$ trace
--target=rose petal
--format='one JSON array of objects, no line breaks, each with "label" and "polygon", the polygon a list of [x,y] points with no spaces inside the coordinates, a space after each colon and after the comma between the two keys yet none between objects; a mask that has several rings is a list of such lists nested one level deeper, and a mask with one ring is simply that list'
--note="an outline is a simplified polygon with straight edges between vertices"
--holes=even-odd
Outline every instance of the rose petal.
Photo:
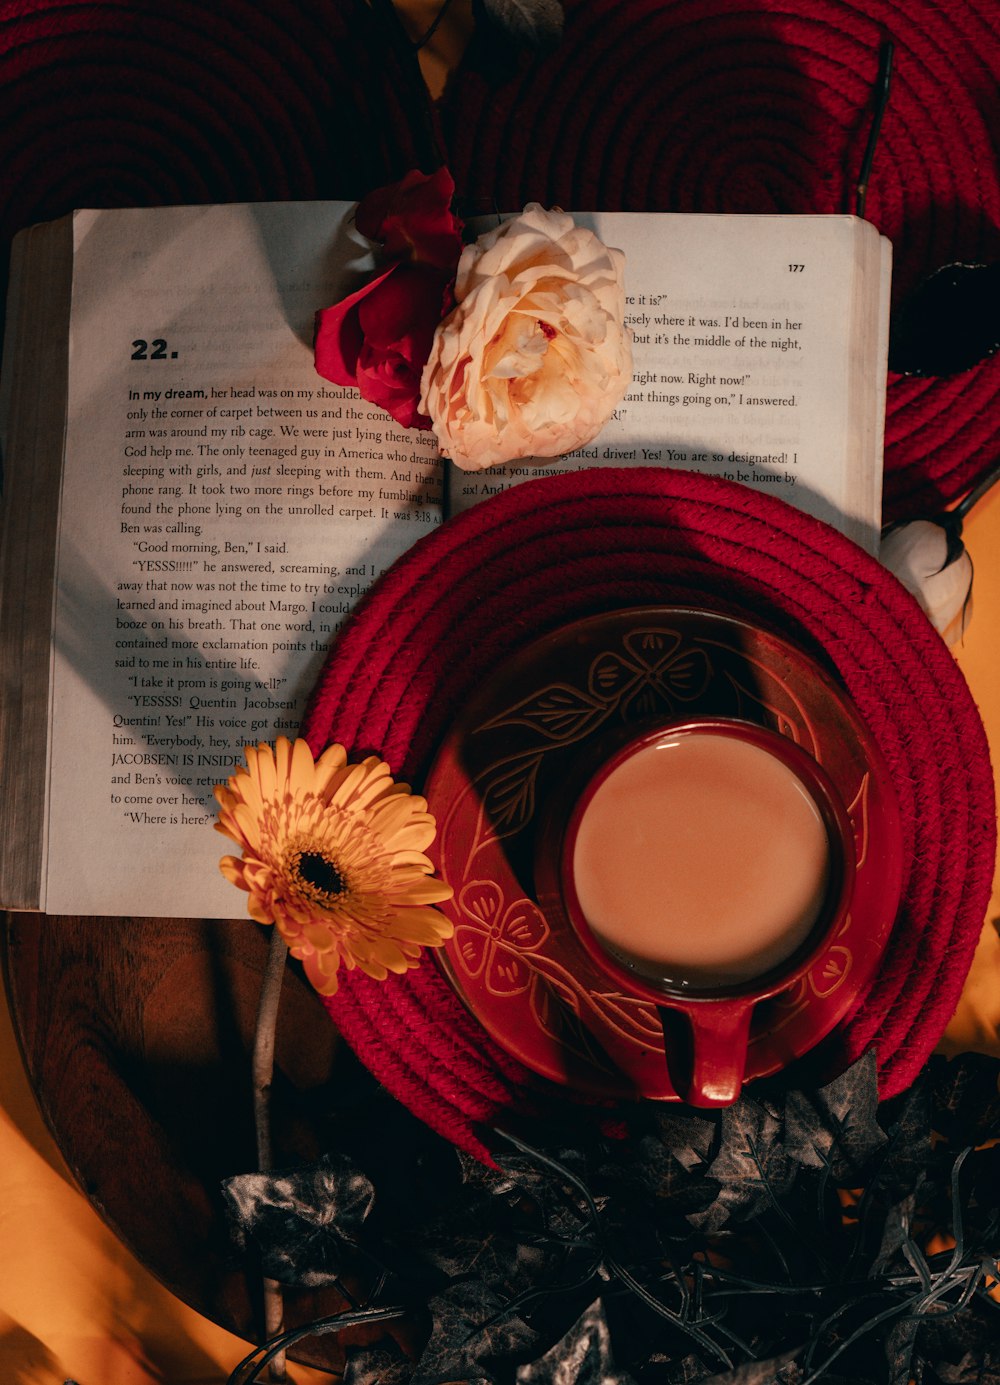
[{"label": "rose petal", "polygon": [[358,230],[367,238],[381,243],[386,254],[436,266],[447,270],[450,279],[462,248],[461,236],[462,222],[450,211],[455,185],[447,167],[441,166],[431,175],[413,169],[398,182],[375,190],[359,202],[355,219]]},{"label": "rose petal", "polygon": [[314,366],[320,375],[341,386],[357,386],[357,362],[364,340],[358,317],[358,308],[399,267],[394,263],[354,293],[337,303],[316,313],[314,327]]},{"label": "rose petal", "polygon": [[420,408],[430,417],[441,452],[467,471],[517,459],[543,459],[573,451],[587,443],[598,433],[626,393],[632,376],[631,334],[624,326],[624,255],[603,245],[591,231],[574,225],[571,217],[530,204],[522,215],[487,233],[462,253],[455,285],[455,307],[438,326],[421,381]]}]

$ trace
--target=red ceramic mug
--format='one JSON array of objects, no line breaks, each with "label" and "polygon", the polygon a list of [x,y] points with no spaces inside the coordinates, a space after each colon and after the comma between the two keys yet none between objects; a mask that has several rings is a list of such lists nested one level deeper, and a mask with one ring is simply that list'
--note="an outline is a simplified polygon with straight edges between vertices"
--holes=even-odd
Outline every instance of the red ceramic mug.
[{"label": "red ceramic mug", "polygon": [[754,723],[728,718],[702,718],[645,729],[615,749],[550,811],[537,843],[536,884],[541,907],[573,931],[597,968],[625,993],[657,1005],[663,1022],[666,1059],[677,1095],[693,1106],[712,1107],[733,1103],[742,1089],[751,1022],[757,1004],[793,986],[812,966],[847,916],[852,896],[855,856],[851,825],[839,794],[821,765],[788,737]]}]

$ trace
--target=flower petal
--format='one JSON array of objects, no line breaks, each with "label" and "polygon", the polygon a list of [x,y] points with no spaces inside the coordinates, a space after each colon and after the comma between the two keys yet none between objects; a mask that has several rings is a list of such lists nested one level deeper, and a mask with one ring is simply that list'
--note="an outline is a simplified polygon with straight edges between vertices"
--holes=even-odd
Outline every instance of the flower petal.
[{"label": "flower petal", "polygon": [[274,799],[278,781],[284,777],[276,766],[276,759],[283,757],[283,741],[285,746],[288,742],[283,738],[279,737],[274,754],[270,747],[262,744],[253,752],[248,748],[246,752],[251,779],[256,785],[262,802],[267,802]]},{"label": "flower petal", "polygon": [[332,777],[343,769],[347,762],[346,751],[342,745],[333,743],[324,750],[319,758],[315,763],[314,784],[314,791],[318,797],[322,797]]},{"label": "flower petal", "polygon": [[247,912],[260,923],[275,923],[319,990],[332,995],[339,967],[361,967],[374,977],[404,971],[418,963],[423,947],[438,946],[452,934],[452,923],[432,906],[452,896],[451,886],[433,876],[433,862],[419,850],[433,838],[434,825],[423,798],[393,780],[387,764],[374,755],[351,765],[342,746],[332,744],[316,762],[307,741],[278,737],[274,749],[264,744],[246,747],[246,766],[215,790],[220,812],[215,828],[238,843],[243,855],[224,857],[219,865],[224,876],[248,894]]},{"label": "flower petal", "polygon": [[439,324],[421,379],[420,408],[429,415],[442,453],[470,471],[518,458],[541,459],[569,452],[593,439],[624,396],[632,376],[631,334],[624,324],[624,257],[564,214],[529,204],[524,213],[485,235],[462,253],[455,285],[455,307]]}]

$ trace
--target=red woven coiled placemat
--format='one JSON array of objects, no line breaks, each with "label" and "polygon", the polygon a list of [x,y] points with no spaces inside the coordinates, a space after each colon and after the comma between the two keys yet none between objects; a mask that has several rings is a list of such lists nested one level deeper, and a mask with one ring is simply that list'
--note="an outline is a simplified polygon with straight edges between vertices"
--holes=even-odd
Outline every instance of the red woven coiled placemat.
[{"label": "red woven coiled placemat", "polygon": [[[333,645],[302,726],[315,751],[337,739],[354,754],[377,752],[403,777],[419,788],[441,738],[469,697],[503,659],[538,636],[585,614],[650,603],[689,605],[739,614],[765,624],[825,663],[851,695],[885,756],[900,802],[904,839],[904,900],[883,967],[839,1033],[846,1060],[875,1044],[883,1097],[905,1089],[931,1053],[957,1002],[987,909],[995,854],[996,822],[989,754],[980,717],[953,658],[910,596],[878,563],[832,529],[774,498],[736,484],[680,471],[598,469],[529,481],[455,518],[415,545],[374,587]],[[404,977],[375,984],[354,970],[327,1005],[340,1030],[365,1063],[397,1098],[455,1143],[482,1155],[479,1125],[553,1101],[554,1092],[490,1040],[430,960]]]}]

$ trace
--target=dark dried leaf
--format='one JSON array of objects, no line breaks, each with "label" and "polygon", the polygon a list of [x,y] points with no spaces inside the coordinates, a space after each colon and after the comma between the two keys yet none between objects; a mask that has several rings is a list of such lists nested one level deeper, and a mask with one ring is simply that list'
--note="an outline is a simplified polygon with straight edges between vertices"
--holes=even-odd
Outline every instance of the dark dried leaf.
[{"label": "dark dried leaf", "polygon": [[988,1351],[983,1355],[968,1353],[957,1363],[937,1362],[935,1369],[936,1378],[944,1385],[1000,1385],[1000,1353]]},{"label": "dark dried leaf", "polygon": [[717,1121],[699,1116],[683,1115],[665,1107],[656,1109],[654,1116],[655,1126],[660,1140],[678,1162],[688,1171],[703,1170],[710,1158],[713,1145],[719,1132],[719,1125]]},{"label": "dark dried leaf", "polygon": [[885,1212],[880,1245],[871,1268],[871,1276],[875,1277],[888,1273],[893,1266],[901,1263],[904,1273],[909,1267],[900,1258],[903,1247],[910,1241],[916,1197],[912,1192],[892,1206]]},{"label": "dark dried leaf", "polygon": [[921,1078],[905,1093],[886,1106],[882,1113],[882,1123],[887,1132],[887,1142],[875,1162],[875,1190],[882,1201],[892,1203],[908,1193],[920,1182],[930,1161],[931,1151],[930,1094],[927,1079]]},{"label": "dark dried leaf", "polygon": [[618,1369],[614,1362],[609,1330],[602,1302],[598,1299],[589,1305],[565,1335],[551,1348],[535,1361],[520,1367],[516,1374],[517,1385],[634,1385],[633,1378],[626,1372]]},{"label": "dark dried leaf", "polygon": [[562,36],[564,17],[563,7],[559,0],[478,0],[477,8],[492,26],[500,30],[512,41],[522,46],[547,49],[555,46]]},{"label": "dark dried leaf", "polygon": [[[1000,1385],[1000,1310],[988,1298],[963,1299],[1000,1248],[1000,1148],[971,1151],[954,1137],[984,1130],[977,1114],[995,1100],[997,1066],[932,1066],[909,1093],[876,1107],[870,1056],[819,1091],[779,1095],[779,1084],[760,1084],[732,1108],[704,1117],[655,1102],[621,1106],[611,1118],[588,1111],[536,1123],[532,1146],[496,1133],[501,1169],[472,1162],[380,1114],[368,1143],[352,1136],[352,1157],[288,1175],[230,1180],[229,1196],[245,1233],[280,1249],[271,1263],[288,1282],[323,1283],[335,1274],[338,1257],[386,1267],[394,1296],[430,1309],[433,1325],[429,1344],[416,1367],[389,1340],[350,1350],[344,1385],[512,1385],[669,1385],[802,1385],[803,1378],[834,1385],[991,1385]],[[958,1249],[924,1260],[930,1230],[956,1228]],[[843,1222],[833,1183],[864,1190],[851,1220]],[[939,1141],[931,1148],[931,1090]]]},{"label": "dark dried leaf", "polygon": [[935,1314],[925,1320],[921,1330],[920,1349],[925,1359],[931,1361],[938,1376],[943,1380],[963,1385],[967,1382],[981,1382],[985,1385],[1000,1385],[1000,1306],[989,1308],[981,1307],[953,1315]]},{"label": "dark dried leaf", "polygon": [[[425,1296],[446,1286],[449,1281],[477,1277],[509,1298],[535,1285],[545,1285],[561,1273],[565,1257],[562,1247],[550,1238],[545,1214],[546,1200],[554,1195],[545,1183],[536,1184],[537,1174],[524,1170],[518,1155],[509,1171],[467,1167],[463,1183],[452,1188],[447,1202],[419,1200],[398,1208],[391,1222],[381,1225],[384,1243],[391,1243],[394,1268]],[[580,1215],[574,1214],[571,1225],[578,1231]]]},{"label": "dark dried leaf", "polygon": [[346,1348],[344,1373],[342,1379],[344,1385],[407,1385],[413,1369],[413,1363],[404,1355],[392,1340],[364,1346]]},{"label": "dark dried leaf", "polygon": [[516,1315],[506,1311],[506,1305],[481,1279],[456,1282],[428,1302],[433,1324],[430,1338],[419,1360],[411,1385],[439,1385],[443,1382],[498,1381],[513,1361],[530,1359],[531,1351],[538,1341],[538,1334]]},{"label": "dark dried leaf", "polygon": [[706,1172],[706,1177],[718,1184],[719,1189],[712,1203],[702,1212],[688,1214],[691,1224],[707,1234],[751,1220],[769,1209],[781,1210],[782,1200],[795,1181],[796,1166],[786,1153],[781,1141],[781,1123],[771,1110],[745,1093],[734,1105],[723,1109],[721,1119],[721,1140],[719,1150]]},{"label": "dark dried leaf", "polygon": [[515,1189],[534,1205],[534,1226],[544,1236],[578,1241],[588,1229],[592,1229],[593,1213],[586,1197],[581,1193],[579,1180],[584,1176],[584,1165],[573,1150],[558,1149],[547,1157],[548,1163],[538,1162],[539,1153],[535,1151],[497,1156],[502,1168],[513,1177]]},{"label": "dark dried leaf", "polygon": [[659,1353],[653,1353],[650,1360],[650,1385],[700,1385],[709,1378],[710,1372],[701,1358],[695,1354],[690,1354],[681,1358],[675,1357],[668,1358]]},{"label": "dark dried leaf", "polygon": [[839,1077],[825,1087],[811,1091],[792,1090],[786,1095],[784,1148],[790,1157],[806,1167],[820,1168],[827,1164],[834,1179],[844,1186],[855,1186],[862,1180],[865,1168],[873,1155],[887,1143],[887,1137],[878,1123],[877,1065],[874,1050],[869,1050]]},{"label": "dark dried leaf", "polygon": [[795,1358],[799,1355],[799,1351],[790,1351],[766,1360],[753,1361],[729,1371],[713,1375],[704,1381],[703,1385],[798,1385],[805,1377]]},{"label": "dark dried leaf", "polygon": [[334,1283],[357,1248],[359,1234],[375,1200],[371,1182],[344,1156],[331,1154],[308,1168],[276,1173],[249,1173],[224,1180],[222,1187],[241,1243],[248,1235],[258,1244],[265,1274],[281,1282],[313,1287]]},{"label": "dark dried leaf", "polygon": [[[615,1192],[622,1194],[620,1210],[613,1197],[610,1210],[611,1220],[627,1231],[627,1219],[638,1220],[647,1228],[651,1220],[663,1217],[665,1228],[674,1229],[674,1223],[689,1212],[702,1211],[715,1196],[714,1186],[703,1175],[707,1164],[710,1144],[705,1144],[703,1157],[683,1135],[675,1148],[655,1134],[646,1134],[627,1146],[627,1159],[620,1153],[616,1162],[609,1161],[601,1168],[602,1175],[613,1182]],[[716,1128],[711,1125],[713,1139]]]},{"label": "dark dried leaf", "polygon": [[977,1145],[1000,1137],[1000,1086],[997,1081],[1000,1067],[996,1059],[979,1054],[965,1054],[952,1059],[937,1057],[931,1060],[929,1072],[932,1083],[932,1120],[934,1128],[955,1148]]},{"label": "dark dried leaf", "polygon": [[910,1318],[906,1318],[891,1324],[886,1334],[884,1348],[888,1370],[887,1385],[908,1385],[914,1374],[914,1350],[920,1323]]},{"label": "dark dried leaf", "polygon": [[529,1244],[510,1234],[510,1228],[478,1227],[474,1223],[460,1229],[453,1226],[441,1228],[428,1227],[422,1239],[422,1261],[434,1267],[450,1280],[475,1276],[511,1297],[536,1285],[548,1285],[559,1272],[565,1257],[556,1247]]}]

